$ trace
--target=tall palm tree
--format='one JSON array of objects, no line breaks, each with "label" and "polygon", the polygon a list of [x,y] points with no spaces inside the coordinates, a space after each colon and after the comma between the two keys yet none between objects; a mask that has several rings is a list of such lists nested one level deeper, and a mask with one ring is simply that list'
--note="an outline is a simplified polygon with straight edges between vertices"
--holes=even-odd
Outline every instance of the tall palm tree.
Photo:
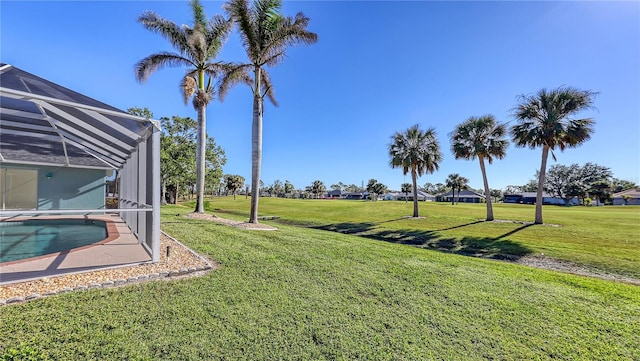
[{"label": "tall palm tree", "polygon": [[570,87],[561,87],[551,90],[542,89],[537,94],[528,96],[520,95],[520,103],[513,109],[514,115],[519,122],[511,128],[512,141],[519,147],[529,147],[533,149],[542,146],[542,156],[538,182],[535,217],[535,224],[543,224],[542,209],[542,200],[547,161],[549,152],[556,161],[554,151],[557,147],[562,151],[568,147],[576,147],[589,139],[593,130],[594,121],[592,118],[572,119],[571,116],[583,110],[590,108],[597,93],[590,91],[580,90]]},{"label": "tall palm tree", "polygon": [[157,70],[167,67],[187,67],[186,72],[180,83],[180,87],[185,105],[192,96],[192,103],[198,114],[196,169],[196,179],[197,199],[195,212],[204,213],[203,203],[205,179],[206,123],[206,107],[213,98],[214,94],[214,88],[212,80],[220,76],[226,70],[225,63],[213,62],[229,35],[232,28],[232,22],[219,15],[207,20],[202,6],[198,0],[192,0],[190,4],[193,17],[193,26],[184,25],[180,26],[150,11],[144,13],[137,19],[145,28],[160,35],[170,42],[176,52],[161,52],[150,55],[139,61],[135,66],[135,78],[143,84]]},{"label": "tall palm tree", "polygon": [[436,136],[435,129],[432,127],[423,132],[417,124],[401,132],[396,132],[392,137],[392,142],[389,146],[390,164],[392,168],[402,167],[405,176],[410,170],[412,181],[413,205],[414,203],[413,217],[419,217],[418,207],[417,182],[417,176],[422,176],[425,172],[432,173],[438,169],[443,156],[440,150],[440,146]]},{"label": "tall palm tree", "polygon": [[239,81],[250,85],[253,95],[252,148],[252,190],[250,218],[249,223],[258,223],[258,215],[259,185],[261,169],[262,147],[263,107],[265,95],[276,106],[271,80],[266,68],[276,66],[284,60],[288,46],[299,44],[312,44],[318,41],[317,34],[306,30],[310,19],[300,12],[294,18],[282,16],[279,12],[282,5],[280,0],[255,0],[250,6],[248,0],[231,0],[223,6],[236,26],[250,63],[235,67],[223,80],[223,86],[220,90],[220,95],[224,97],[229,87]]},{"label": "tall palm tree", "polygon": [[506,154],[506,149],[508,145],[508,141],[505,137],[507,130],[505,125],[497,123],[493,115],[485,115],[480,117],[470,117],[464,122],[457,125],[451,135],[452,151],[456,159],[464,158],[462,159],[472,160],[478,158],[483,179],[485,197],[487,208],[487,213],[486,220],[491,221],[494,219],[491,199],[491,192],[488,183],[484,160],[486,159],[491,165],[494,158],[502,159]]}]

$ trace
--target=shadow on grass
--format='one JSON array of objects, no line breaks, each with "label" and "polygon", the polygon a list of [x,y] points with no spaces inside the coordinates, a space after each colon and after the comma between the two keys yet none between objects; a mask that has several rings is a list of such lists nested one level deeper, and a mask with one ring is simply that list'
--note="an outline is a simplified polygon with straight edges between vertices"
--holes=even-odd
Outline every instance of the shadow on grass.
[{"label": "shadow on grass", "polygon": [[[524,225],[497,237],[482,237],[466,236],[462,238],[444,237],[438,232],[443,230],[428,231],[400,229],[393,230],[387,229],[377,229],[376,226],[387,221],[372,223],[341,223],[310,227],[316,229],[353,235],[375,240],[408,245],[445,252],[469,256],[514,261],[532,252],[529,248],[515,242],[503,239],[530,226]],[[480,221],[447,228],[442,230],[454,229],[482,222]]]}]

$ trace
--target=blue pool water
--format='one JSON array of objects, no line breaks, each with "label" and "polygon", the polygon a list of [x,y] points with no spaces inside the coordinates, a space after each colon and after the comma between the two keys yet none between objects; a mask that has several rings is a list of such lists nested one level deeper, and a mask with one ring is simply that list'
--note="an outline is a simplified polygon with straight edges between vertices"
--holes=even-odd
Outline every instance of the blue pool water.
[{"label": "blue pool water", "polygon": [[63,251],[92,244],[101,241],[107,237],[106,223],[104,221],[77,219],[50,219],[44,220],[10,221],[0,222],[0,263],[30,258]]}]

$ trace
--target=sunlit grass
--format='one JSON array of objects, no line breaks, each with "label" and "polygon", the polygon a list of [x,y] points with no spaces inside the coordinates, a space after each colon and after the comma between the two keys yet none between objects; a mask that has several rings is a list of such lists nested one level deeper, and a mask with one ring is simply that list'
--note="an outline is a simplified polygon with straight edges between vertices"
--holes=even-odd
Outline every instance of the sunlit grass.
[{"label": "sunlit grass", "polygon": [[[191,207],[163,207],[163,229],[199,252],[217,261],[222,267],[200,278],[154,282],[111,289],[89,290],[40,299],[23,304],[0,307],[0,352],[23,343],[54,360],[356,360],[489,359],[520,360],[524,359],[637,360],[640,356],[640,294],[638,286],[541,270],[498,261],[456,255],[320,229],[267,222],[279,226],[279,231],[253,231],[182,217]],[[316,223],[310,218],[293,219],[284,211],[288,203],[273,202],[284,221],[305,223],[321,228],[333,223],[326,214],[346,214],[339,202],[329,206]],[[442,212],[425,220],[441,219],[436,227],[465,223],[477,216]],[[393,220],[398,216],[379,205],[363,204],[351,206],[374,209]],[[416,227],[417,219],[387,222],[396,233],[402,229],[399,222]],[[228,218],[244,218],[243,211],[226,206]],[[262,201],[263,209],[271,215],[269,201]],[[208,207],[220,205],[216,199]],[[464,226],[446,232],[460,231]],[[352,222],[363,223],[359,217]]]},{"label": "sunlit grass", "polygon": [[[293,224],[358,235],[373,239],[410,244],[445,251],[499,258],[515,258],[529,254],[540,254],[594,268],[598,270],[640,278],[640,207],[623,206],[595,207],[571,207],[543,206],[545,225],[533,225],[521,223],[533,221],[534,207],[530,205],[506,204],[494,204],[494,212],[496,220],[508,220],[517,222],[482,222],[486,215],[485,205],[480,204],[420,202],[420,214],[424,219],[411,219],[401,218],[412,214],[412,203],[392,201],[300,200],[272,198],[260,198],[260,215],[279,215],[279,224]],[[208,209],[221,216],[248,217],[249,201],[239,196],[235,201],[229,197],[210,199]]]}]

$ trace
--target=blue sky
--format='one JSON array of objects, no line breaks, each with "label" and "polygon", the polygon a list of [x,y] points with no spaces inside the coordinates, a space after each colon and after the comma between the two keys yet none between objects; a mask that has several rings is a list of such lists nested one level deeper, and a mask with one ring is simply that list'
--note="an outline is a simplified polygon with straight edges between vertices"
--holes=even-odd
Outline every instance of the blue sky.
[{"label": "blue sky", "polygon": [[[556,151],[557,163],[550,159],[549,165],[592,162],[610,167],[615,177],[640,182],[640,2],[476,2],[286,1],[282,13],[293,16],[299,10],[311,18],[309,29],[320,35],[318,44],[291,48],[285,61],[271,72],[279,107],[265,105],[262,180],[269,185],[276,179],[291,181],[299,189],[319,178],[327,187],[338,182],[359,184],[373,177],[395,190],[411,178],[390,167],[387,148],[392,134],[417,123],[424,128],[435,126],[444,156],[439,171],[420,177],[418,184],[443,182],[451,172],[470,178],[471,187],[482,188],[482,179],[477,161],[455,160],[450,150],[449,132],[467,117],[493,113],[502,122],[515,123],[510,111],[518,102],[517,96],[564,85],[601,92],[594,101],[595,108],[579,115],[596,119],[593,138],[578,148]],[[135,19],[148,9],[179,24],[191,23],[187,1],[1,1],[0,60],[121,109],[137,106],[151,108],[155,118],[176,115],[197,118],[191,105],[183,105],[178,86],[183,69],[165,69],[155,73],[144,86],[134,80],[133,65],[149,54],[172,49],[163,38],[144,29]],[[207,111],[207,131],[226,152],[228,160],[223,172],[241,175],[250,181],[252,100],[249,89],[241,85],[230,92],[224,103],[212,102]],[[487,168],[490,188],[521,185],[533,178],[540,165],[541,150],[510,146],[505,159],[496,161]],[[223,61],[246,61],[245,54],[236,36],[232,35],[219,57]],[[221,12],[222,2],[204,1],[208,16]]]}]

